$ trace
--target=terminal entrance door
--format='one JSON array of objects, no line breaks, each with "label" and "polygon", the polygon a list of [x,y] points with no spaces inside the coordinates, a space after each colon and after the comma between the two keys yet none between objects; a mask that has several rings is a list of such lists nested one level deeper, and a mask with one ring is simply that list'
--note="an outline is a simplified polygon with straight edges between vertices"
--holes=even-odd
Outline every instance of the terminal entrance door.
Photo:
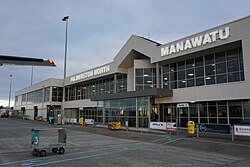
[{"label": "terminal entrance door", "polygon": [[36,106],[34,106],[34,120],[36,120],[36,118],[38,115],[38,107]]},{"label": "terminal entrance door", "polygon": [[187,127],[187,123],[189,119],[190,120],[189,104],[187,103],[178,103],[177,106],[177,121],[178,127]]}]

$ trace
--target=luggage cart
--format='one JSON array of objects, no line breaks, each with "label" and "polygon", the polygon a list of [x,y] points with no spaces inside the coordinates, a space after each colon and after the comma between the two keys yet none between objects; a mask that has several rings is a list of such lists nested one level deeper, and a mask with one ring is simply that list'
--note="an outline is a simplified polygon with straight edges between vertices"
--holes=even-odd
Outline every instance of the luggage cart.
[{"label": "luggage cart", "polygon": [[66,130],[62,128],[51,128],[47,129],[32,129],[31,132],[32,132],[31,143],[32,149],[33,147],[32,153],[34,156],[39,155],[43,158],[46,154],[46,150],[47,150],[51,149],[53,153],[55,153],[64,154],[65,150],[66,142],[67,135],[66,137]]}]

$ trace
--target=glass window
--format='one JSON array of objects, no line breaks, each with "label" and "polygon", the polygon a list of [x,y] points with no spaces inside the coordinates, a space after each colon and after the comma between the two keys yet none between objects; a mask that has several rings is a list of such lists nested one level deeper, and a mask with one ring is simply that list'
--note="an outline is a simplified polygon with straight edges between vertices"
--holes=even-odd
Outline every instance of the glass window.
[{"label": "glass window", "polygon": [[186,78],[185,75],[185,70],[181,70],[183,71],[178,71],[178,80],[182,80]]},{"label": "glass window", "polygon": [[219,74],[226,73],[226,62],[224,62],[216,64],[216,74]]},{"label": "glass window", "polygon": [[21,104],[26,104],[26,95],[28,94],[22,94],[22,100]]},{"label": "glass window", "polygon": [[[170,85],[166,81],[170,82],[171,87],[175,88],[174,84],[179,88],[205,85],[216,84],[231,82],[243,81],[245,80],[244,73],[244,65],[242,52],[242,48],[231,49],[219,52],[208,55],[182,61],[163,66],[163,70],[167,75],[163,75],[162,82],[161,84]],[[178,81],[177,84],[172,81]],[[168,75],[168,71],[170,71],[169,76]]]},{"label": "glass window", "polygon": [[218,106],[218,117],[227,117],[227,106],[226,105],[224,106]]},{"label": "glass window", "polygon": [[136,85],[136,90],[142,90],[143,89],[143,85]]},{"label": "glass window", "polygon": [[145,77],[149,77],[152,76],[152,69],[150,68],[146,68],[142,69],[144,70],[143,76]]},{"label": "glass window", "polygon": [[135,69],[136,76],[143,76],[143,69]]},{"label": "glass window", "polygon": [[136,77],[136,84],[143,84],[143,77]]},{"label": "glass window", "polygon": [[228,82],[231,82],[240,81],[240,77],[239,72],[234,72],[236,73],[229,73],[228,76]]},{"label": "glass window", "polygon": [[205,102],[201,103],[199,103],[199,105],[200,117],[207,117],[207,103]]},{"label": "glass window", "polygon": [[225,52],[225,51],[217,53],[215,55],[215,61],[216,63],[221,62],[222,62],[226,61]]},{"label": "glass window", "polygon": [[250,119],[250,100],[247,100],[243,102],[243,105],[244,117],[246,117]]},{"label": "glass window", "polygon": [[164,81],[169,81],[169,74],[167,73],[168,74],[163,74],[163,81],[166,82]]},{"label": "glass window", "polygon": [[210,55],[205,56],[205,63],[206,65],[213,64],[214,64],[214,55],[212,54]]},{"label": "glass window", "polygon": [[228,72],[240,71],[239,70],[239,63],[238,59],[230,61],[227,62],[227,66]]},{"label": "glass window", "polygon": [[214,75],[215,73],[215,65],[213,64],[211,65],[207,65],[205,68],[206,75]]},{"label": "glass window", "polygon": [[[117,93],[126,92],[127,90],[127,75],[125,74],[123,75],[119,75],[117,76],[116,91]],[[139,76],[143,76],[143,72],[141,75],[141,72]],[[140,71],[140,69],[135,69],[138,70]]]},{"label": "glass window", "polygon": [[[142,75],[140,74],[142,76],[136,76],[135,80],[135,84],[136,90],[143,89],[148,89],[156,87],[156,70],[151,68],[146,68],[142,69]],[[127,76],[126,79],[123,80],[125,83],[122,84],[127,84]],[[139,70],[138,68],[137,70]]]},{"label": "glass window", "polygon": [[188,69],[189,68],[193,68],[194,66],[194,59],[190,59],[186,61],[186,68]]},{"label": "glass window", "polygon": [[203,77],[204,75],[204,67],[196,67],[195,70],[195,76],[198,77]]},{"label": "glass window", "polygon": [[187,79],[192,78],[194,78],[194,69],[193,68],[191,69],[187,69],[186,71],[186,75]]},{"label": "glass window", "polygon": [[187,87],[192,87],[196,84],[194,84],[194,79],[190,79],[188,80],[187,81]]},{"label": "glass window", "polygon": [[168,73],[169,71],[169,65],[164,65],[163,68],[163,73]]},{"label": "glass window", "polygon": [[230,124],[238,124],[242,122],[242,108],[241,101],[230,101],[228,102],[229,108],[229,118]]},{"label": "glass window", "polygon": [[217,113],[216,106],[208,106],[209,118],[209,123],[217,123]]},{"label": "glass window", "polygon": [[200,77],[202,78],[196,78],[196,86],[200,86],[204,85],[204,77]]},{"label": "glass window", "polygon": [[177,72],[170,72],[170,81],[176,81],[177,79]]},{"label": "glass window", "polygon": [[195,67],[199,66],[203,66],[203,57],[197,57],[199,58],[195,58]]},{"label": "glass window", "polygon": [[219,124],[228,124],[227,113],[227,106],[226,105],[224,106],[218,106],[218,112]]},{"label": "glass window", "polygon": [[31,92],[27,94],[27,104],[32,104],[33,102],[33,92]]},{"label": "glass window", "polygon": [[163,88],[165,89],[169,89],[169,74],[163,74]]},{"label": "glass window", "polygon": [[178,62],[178,70],[186,69],[185,68],[185,61],[180,61],[182,62]]},{"label": "glass window", "polygon": [[178,81],[178,87],[181,88],[185,88],[186,86],[186,81],[184,80],[180,81]]},{"label": "glass window", "polygon": [[172,63],[171,65],[170,63],[170,70],[171,72],[176,71],[176,63]]},{"label": "glass window", "polygon": [[[198,109],[197,111],[195,104],[192,108],[191,105],[189,110],[190,112],[190,117],[198,117],[198,111],[197,113]],[[196,121],[196,123],[197,123],[197,122]]]},{"label": "glass window", "polygon": [[244,68],[243,59],[240,59],[240,69],[241,71],[245,69]]},{"label": "glass window", "polygon": [[226,83],[227,81],[227,74],[224,74],[220,75],[216,75],[216,79],[218,84],[221,83]]},{"label": "glass window", "polygon": [[163,85],[164,90],[165,89],[169,89],[169,82],[164,82]]},{"label": "glass window", "polygon": [[205,80],[206,78],[206,85],[216,84],[215,83],[215,77],[213,76],[206,76]]},{"label": "glass window", "polygon": [[227,52],[227,59],[228,61],[238,59],[238,49],[237,48],[235,49],[227,50],[226,54]]},{"label": "glass window", "polygon": [[241,72],[240,73],[241,81],[244,81],[245,79],[244,75],[244,71],[243,71]]},{"label": "glass window", "polygon": [[240,47],[238,48],[239,54],[239,58],[242,59],[243,59],[242,48]]},{"label": "glass window", "polygon": [[169,89],[176,89],[177,87],[177,82],[176,81],[174,82],[170,82],[171,88]]}]

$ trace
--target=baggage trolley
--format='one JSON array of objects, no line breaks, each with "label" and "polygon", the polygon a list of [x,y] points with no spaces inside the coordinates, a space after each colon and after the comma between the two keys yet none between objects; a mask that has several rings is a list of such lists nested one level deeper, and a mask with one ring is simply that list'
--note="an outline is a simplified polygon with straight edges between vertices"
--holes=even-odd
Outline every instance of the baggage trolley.
[{"label": "baggage trolley", "polygon": [[31,130],[32,134],[31,141],[31,147],[33,148],[32,153],[34,156],[39,155],[43,158],[46,154],[46,150],[50,150],[51,149],[53,153],[55,153],[64,154],[65,150],[66,142],[67,135],[66,137],[66,130],[62,128],[51,128],[47,129],[33,129]]}]

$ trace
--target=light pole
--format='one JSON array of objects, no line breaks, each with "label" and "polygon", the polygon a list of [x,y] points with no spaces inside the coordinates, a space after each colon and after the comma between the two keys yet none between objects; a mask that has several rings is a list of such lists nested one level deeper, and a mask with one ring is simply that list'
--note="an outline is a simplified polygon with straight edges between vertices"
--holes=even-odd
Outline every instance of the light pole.
[{"label": "light pole", "polygon": [[31,87],[33,83],[33,69],[34,67],[32,65],[31,76]]},{"label": "light pole", "polygon": [[[62,110],[62,119],[64,119],[65,111],[65,86],[66,72],[66,68],[67,52],[67,44],[68,28],[68,24],[69,16],[66,16],[62,18],[63,19],[61,20],[66,22],[66,27],[65,42],[65,49],[64,64],[64,71],[63,86],[63,95]],[[64,122],[63,120],[62,122]]]},{"label": "light pole", "polygon": [[11,95],[12,81],[12,75],[10,75],[10,83],[9,96],[9,101],[8,106],[10,112],[10,103]]}]

